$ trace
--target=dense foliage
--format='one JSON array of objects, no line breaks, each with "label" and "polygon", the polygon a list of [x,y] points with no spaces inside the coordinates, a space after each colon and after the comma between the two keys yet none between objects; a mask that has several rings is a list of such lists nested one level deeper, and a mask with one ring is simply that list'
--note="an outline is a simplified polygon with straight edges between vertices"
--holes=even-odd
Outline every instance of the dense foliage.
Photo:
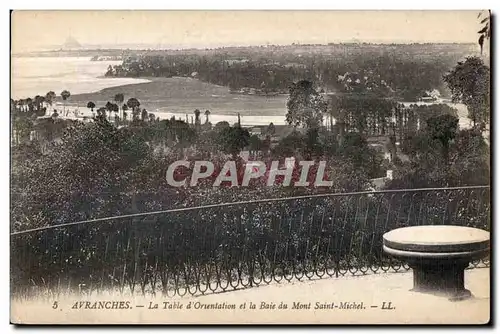
[{"label": "dense foliage", "polygon": [[430,44],[395,45],[350,44],[324,45],[271,46],[264,48],[225,48],[213,50],[187,50],[183,52],[153,51],[129,56],[119,65],[109,67],[106,75],[121,77],[163,77],[182,76],[195,77],[206,82],[229,87],[233,90],[247,92],[253,88],[257,94],[286,93],[293,83],[300,80],[314,81],[325,90],[341,92],[357,92],[361,90],[368,90],[380,96],[391,96],[408,101],[416,101],[428,91],[435,89],[445,92],[442,76],[455,62],[470,52],[470,46],[457,44],[434,45]]},{"label": "dense foliage", "polygon": [[490,99],[490,70],[479,57],[467,57],[464,62],[459,62],[455,68],[444,76],[445,81],[449,87],[452,93],[452,99],[456,102],[461,102],[467,106],[468,110],[468,117],[472,120],[474,127],[478,126],[481,130],[489,123]]}]

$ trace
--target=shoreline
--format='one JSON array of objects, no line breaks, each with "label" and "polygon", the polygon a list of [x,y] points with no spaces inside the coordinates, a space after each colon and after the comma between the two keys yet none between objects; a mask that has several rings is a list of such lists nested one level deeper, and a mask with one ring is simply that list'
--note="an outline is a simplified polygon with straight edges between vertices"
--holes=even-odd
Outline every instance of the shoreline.
[{"label": "shoreline", "polygon": [[[136,79],[149,80],[149,82],[128,84],[106,88],[97,92],[81,94],[76,94],[70,97],[69,101],[78,103],[86,109],[87,101],[93,101],[97,106],[105,105],[108,100],[112,102],[115,94],[121,93],[125,95],[125,102],[131,97],[137,98],[141,103],[141,108],[145,108],[149,111],[162,118],[175,116],[184,120],[187,114],[189,120],[196,108],[203,112],[208,109],[211,113],[210,119],[212,123],[222,120],[226,120],[233,123],[237,121],[237,116],[239,112],[243,122],[249,121],[254,125],[268,124],[272,121],[275,125],[285,124],[286,106],[287,95],[271,96],[266,96],[242,94],[232,94],[229,88],[204,82],[198,79],[187,77],[173,77],[169,78],[159,77],[139,77]],[[467,111],[465,105],[442,101],[436,103],[444,103],[458,110],[460,128],[469,128],[470,121],[467,117]],[[423,102],[399,102],[406,105],[413,104],[434,104]]]},{"label": "shoreline", "polygon": [[54,91],[58,96],[62,90],[68,90],[74,96],[82,94],[96,93],[104,89],[119,86],[141,83],[150,82],[150,78],[118,78],[104,77],[107,66],[122,63],[119,61],[105,61],[99,62],[91,61],[91,56],[83,57],[44,57],[40,58],[12,57],[11,62],[11,88],[10,97],[14,99],[25,99],[29,98],[33,99],[36,95],[45,96],[47,92]]},{"label": "shoreline", "polygon": [[[124,94],[124,104],[131,97],[137,98],[141,103],[141,107],[163,119],[173,117],[190,120],[196,108],[203,112],[209,109],[211,113],[210,120],[213,123],[224,120],[230,123],[235,123],[239,112],[242,122],[254,125],[263,125],[272,122],[276,125],[285,124],[287,94],[268,95],[237,93],[231,91],[229,87],[208,83],[195,78],[178,76],[174,77],[106,77],[103,73],[93,78],[98,82],[86,87],[82,85],[83,89],[87,88],[91,91],[71,95],[66,104],[75,107],[83,114],[92,115],[86,106],[89,101],[93,101],[98,108],[105,105],[107,101],[114,102],[115,94]],[[461,128],[469,128],[466,110],[461,105],[442,101],[458,110]],[[59,95],[55,100],[61,104],[62,100]],[[404,104],[414,104],[409,102],[400,102]],[[418,105],[423,102],[413,102]],[[104,80],[109,82],[103,84]]]},{"label": "shoreline", "polygon": [[68,104],[75,104],[82,108],[86,108],[87,101],[92,101],[98,106],[104,106],[107,101],[113,102],[115,94],[124,94],[124,104],[131,97],[137,98],[142,103],[140,107],[154,113],[164,113],[188,115],[193,115],[193,111],[197,108],[201,111],[210,110],[212,114],[237,116],[238,112],[243,116],[275,116],[284,117],[286,113],[286,96],[264,96],[240,94],[231,94],[229,88],[205,82],[198,79],[186,77],[173,77],[169,78],[159,77],[139,77],[134,79],[148,80],[148,82],[134,83],[105,88],[95,92],[72,95],[68,100]]},{"label": "shoreline", "polygon": [[[99,86],[95,88],[90,87],[83,92],[72,94],[70,98],[88,94],[95,94],[107,89],[118,87],[147,83],[152,82],[148,79],[136,78],[115,78],[122,82],[116,83],[112,83],[108,84],[101,82],[93,86]],[[55,88],[39,89],[37,93],[26,94],[20,93],[15,93],[16,90],[23,91],[24,83],[15,83],[14,80],[11,80],[11,94],[10,98],[17,100],[21,99],[32,98],[32,99],[37,95],[44,96],[49,91],[57,91],[56,101],[60,101],[61,98],[59,94],[59,90],[66,89],[59,87],[59,89]],[[137,80],[149,80],[147,81],[143,81],[137,82]],[[68,90],[71,92],[75,90],[70,88]],[[108,80],[112,78],[101,78]],[[77,85],[76,83],[72,83],[73,85]],[[100,77],[95,79],[101,79]]]}]

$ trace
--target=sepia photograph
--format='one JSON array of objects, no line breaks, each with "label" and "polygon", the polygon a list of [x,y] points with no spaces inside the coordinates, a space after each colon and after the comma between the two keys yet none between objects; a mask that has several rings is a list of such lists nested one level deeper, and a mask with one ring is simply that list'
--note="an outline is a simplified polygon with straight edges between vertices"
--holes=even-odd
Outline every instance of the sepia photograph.
[{"label": "sepia photograph", "polygon": [[66,324],[83,325],[112,324],[127,325],[208,324],[451,325],[466,324],[485,325],[491,322],[490,268],[491,182],[490,108],[491,66],[490,53],[492,12],[487,9],[469,10],[10,10],[10,224],[9,247],[10,323],[17,325]]}]

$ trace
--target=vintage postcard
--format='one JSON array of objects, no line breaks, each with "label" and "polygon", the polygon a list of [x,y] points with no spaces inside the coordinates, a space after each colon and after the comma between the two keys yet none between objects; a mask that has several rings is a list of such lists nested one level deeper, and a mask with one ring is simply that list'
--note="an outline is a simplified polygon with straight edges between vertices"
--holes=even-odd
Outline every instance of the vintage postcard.
[{"label": "vintage postcard", "polygon": [[42,11],[14,10],[11,14],[11,121],[10,320],[17,324],[488,324],[490,317],[490,10],[455,11]]}]

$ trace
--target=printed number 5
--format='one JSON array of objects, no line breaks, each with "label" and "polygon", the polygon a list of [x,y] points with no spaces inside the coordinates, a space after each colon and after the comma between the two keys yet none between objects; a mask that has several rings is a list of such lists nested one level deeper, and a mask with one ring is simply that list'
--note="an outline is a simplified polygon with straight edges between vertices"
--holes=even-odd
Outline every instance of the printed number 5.
[{"label": "printed number 5", "polygon": [[52,306],[53,309],[57,309],[58,305],[58,302],[56,301],[55,300]]}]

